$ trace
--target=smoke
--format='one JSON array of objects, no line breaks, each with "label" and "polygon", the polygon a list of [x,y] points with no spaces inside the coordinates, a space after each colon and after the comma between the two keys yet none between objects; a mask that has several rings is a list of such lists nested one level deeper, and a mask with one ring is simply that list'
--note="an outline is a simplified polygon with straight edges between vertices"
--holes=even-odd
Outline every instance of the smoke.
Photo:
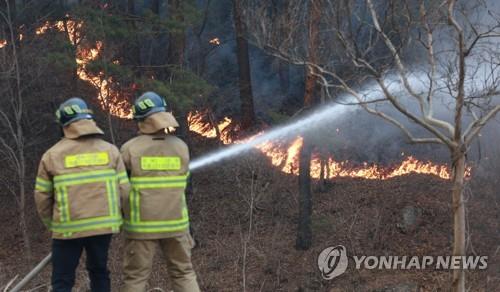
[{"label": "smoke", "polygon": [[242,144],[234,144],[228,147],[205,155],[199,158],[193,160],[190,164],[190,170],[195,170],[218,162],[228,158],[243,154],[256,146],[266,142],[295,136],[303,131],[308,131],[313,130],[321,123],[331,123],[355,108],[346,106],[338,104],[332,104],[303,118],[283,126],[275,128]]},{"label": "smoke", "polygon": [[[332,102],[322,106],[315,111],[284,125],[269,130],[262,134],[250,139],[244,143],[238,144],[234,144],[228,147],[205,155],[192,161],[190,165],[190,170],[195,170],[244,153],[263,143],[283,139],[288,139],[296,137],[300,135],[307,135],[308,138],[314,137],[316,146],[333,145],[326,142],[325,137],[322,133],[326,127],[330,128],[339,125],[338,120],[349,121],[345,118],[347,114],[360,110],[358,106],[344,105],[356,102],[354,97],[346,94],[338,98],[336,103]],[[378,85],[373,82],[370,82],[363,87],[359,89],[359,93],[368,100],[379,99],[382,93],[378,89]],[[388,83],[392,84],[389,88],[394,94],[401,88],[394,85],[393,76],[387,76]]]},{"label": "smoke", "polygon": [[[333,155],[338,160],[346,160],[380,162],[392,161],[409,154],[415,155],[420,153],[427,158],[445,160],[449,154],[443,146],[427,145],[409,146],[398,128],[390,124],[384,123],[380,118],[368,115],[358,106],[346,105],[357,101],[353,96],[346,94],[338,98],[337,103],[332,102],[321,106],[315,111],[284,125],[269,130],[241,144],[234,144],[228,147],[205,155],[192,161],[190,165],[190,170],[195,170],[247,152],[256,146],[269,141],[284,140],[300,136],[306,136],[311,139],[316,147]],[[409,95],[397,76],[392,74],[385,77],[384,82],[392,95],[400,96],[400,102],[418,117],[419,106],[417,101]],[[416,137],[433,137],[431,133],[407,119],[391,105],[387,103],[378,106],[378,110],[398,119]],[[432,94],[441,102],[436,104],[435,117],[451,122],[453,118],[453,110],[445,105],[453,103],[452,96],[438,90]],[[357,91],[367,101],[376,100],[385,96],[375,82],[371,81]],[[430,87],[424,73],[415,73],[409,75],[408,81],[417,93],[423,94]],[[441,88],[447,87],[442,82],[438,80],[436,87]],[[464,122],[470,122],[470,117],[465,116]]]},{"label": "smoke", "polygon": [[[320,150],[334,156],[335,160],[349,160],[355,162],[390,162],[400,160],[401,156],[414,155],[421,159],[449,161],[449,152],[443,145],[409,145],[406,138],[397,127],[354,106],[330,103],[321,106],[314,112],[306,116],[292,120],[284,125],[274,128],[246,143],[231,146],[208,154],[194,160],[191,165],[191,169],[197,169],[228,158],[243,154],[258,144],[270,141],[293,139],[298,135],[307,135]],[[290,101],[303,95],[303,72],[291,66],[286,70],[280,69],[281,64],[258,49],[253,47],[250,52],[251,58],[252,83],[257,111],[265,118],[269,110],[279,111],[283,104],[297,104]],[[438,119],[453,122],[455,86],[451,81],[456,77],[456,47],[452,29],[443,22],[435,28],[435,47],[438,69],[435,79],[434,102],[434,114]],[[479,50],[467,59],[467,67],[466,96],[479,96],[493,88],[498,88],[499,70],[491,66],[492,62],[500,64],[498,53],[494,54],[491,50],[499,51],[498,38],[479,42]],[[414,43],[403,53],[406,63],[412,63],[410,81],[413,88],[419,93],[424,93],[429,86],[428,75],[430,69],[425,52],[414,36]],[[500,4],[494,1],[486,1],[484,6],[469,7],[473,1],[462,1],[459,8],[470,11],[467,16],[471,23],[466,22],[464,15],[457,14],[464,26],[472,25],[482,31],[496,24]],[[209,62],[210,75],[219,80],[218,86],[224,89],[224,83],[220,81],[221,72],[217,67],[229,68],[228,63],[235,64],[234,44],[227,43],[216,50]],[[394,72],[389,72],[385,79],[391,90],[409,110],[420,117],[420,109],[418,104],[403,88]],[[376,108],[400,121],[416,137],[433,137],[433,135],[401,114],[391,104],[383,103]],[[361,90],[369,99],[384,96],[375,84],[369,82],[362,85]],[[485,129],[482,140],[499,137],[497,127],[493,125]],[[478,143],[473,143],[469,158],[475,159],[492,155],[485,153],[479,155]],[[237,92],[233,77],[230,89],[225,90],[225,94],[233,96],[232,101]],[[496,103],[495,98],[487,104],[480,104],[483,109],[473,108],[475,112],[489,108]],[[238,103],[224,103],[225,108],[233,108],[231,112],[237,112]],[[338,101],[352,102],[354,98],[344,94]],[[463,121],[464,125],[471,121],[471,116],[466,114]],[[287,77],[279,76],[281,70],[286,71]],[[498,60],[485,59],[485,56],[492,56]],[[469,37],[473,31],[466,29]],[[482,147],[481,151],[486,152],[487,147]],[[224,33],[233,33],[231,29]],[[231,38],[227,35],[221,38]]]}]

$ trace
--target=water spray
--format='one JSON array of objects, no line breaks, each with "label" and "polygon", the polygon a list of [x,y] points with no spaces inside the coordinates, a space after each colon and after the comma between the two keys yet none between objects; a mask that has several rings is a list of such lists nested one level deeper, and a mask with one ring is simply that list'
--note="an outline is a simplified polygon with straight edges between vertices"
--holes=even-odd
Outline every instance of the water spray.
[{"label": "water spray", "polygon": [[244,153],[263,143],[292,135],[296,135],[298,131],[317,127],[319,123],[327,123],[339,118],[348,112],[356,109],[356,107],[343,105],[337,103],[333,103],[321,109],[315,111],[293,122],[283,126],[281,126],[249,139],[245,142],[240,144],[234,144],[223,149],[214,151],[195,159],[191,161],[189,167],[191,171],[195,170]]},{"label": "water spray", "polygon": [[[358,110],[360,106],[354,106],[351,104],[357,102],[356,98],[348,94],[338,97],[337,102],[329,103],[316,110],[311,112],[306,115],[284,125],[277,127],[259,135],[254,136],[239,144],[234,144],[219,150],[214,151],[192,160],[189,166],[190,171],[194,171],[247,152],[253,149],[254,147],[270,141],[295,136],[301,131],[314,129],[325,124],[331,123],[349,113]],[[46,266],[51,262],[51,254],[49,254],[26,276],[10,291],[13,292],[19,291],[41,271]],[[376,83],[372,83],[360,90],[359,94],[364,97],[366,101],[374,100],[382,94],[377,88]],[[400,83],[395,82],[395,76],[391,76],[385,79],[391,92],[395,92],[401,89]]]},{"label": "water spray", "polygon": [[[359,101],[353,96],[349,94],[345,94],[338,97],[336,102],[331,102],[312,112],[294,121],[270,130],[260,135],[255,136],[242,143],[232,145],[226,148],[214,151],[204,155],[191,161],[189,167],[191,171],[195,170],[244,153],[263,143],[278,139],[292,136],[296,136],[299,131],[306,130],[310,130],[322,125],[331,123],[348,113],[359,109],[361,107],[352,105]],[[375,82],[370,82],[360,89],[359,94],[367,101],[373,100],[380,97],[381,93],[380,89]],[[387,85],[391,91],[401,90],[401,87],[396,76],[390,75],[385,78]]]},{"label": "water spray", "polygon": [[[279,139],[295,136],[301,131],[307,130],[309,131],[325,124],[332,125],[334,121],[353,111],[360,109],[360,105],[355,105],[360,101],[353,96],[347,93],[338,97],[336,101],[323,105],[318,109],[294,121],[270,130],[252,137],[240,143],[233,144],[222,149],[214,151],[192,160],[189,166],[190,170],[194,171],[232,157],[243,154],[264,143]],[[358,93],[365,102],[382,99],[384,95],[379,85],[374,81],[369,81],[359,88]],[[389,74],[384,79],[385,86],[392,94],[404,96],[407,95],[404,87],[401,83],[398,75],[394,74]],[[410,75],[408,79],[417,91],[422,91],[429,86],[424,79],[425,75],[419,71]],[[403,102],[411,102],[411,100],[406,100]]]}]

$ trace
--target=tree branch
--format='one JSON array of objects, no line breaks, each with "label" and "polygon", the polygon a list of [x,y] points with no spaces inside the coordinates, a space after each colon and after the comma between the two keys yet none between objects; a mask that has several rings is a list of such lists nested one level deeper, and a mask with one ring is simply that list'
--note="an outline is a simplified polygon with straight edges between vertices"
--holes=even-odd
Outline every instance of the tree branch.
[{"label": "tree branch", "polygon": [[483,127],[487,124],[488,121],[495,117],[498,112],[500,112],[500,105],[497,105],[489,112],[486,115],[470,124],[468,128],[464,131],[464,135],[462,137],[463,140],[465,145],[469,145],[472,141],[479,133]]},{"label": "tree branch", "polygon": [[[398,75],[408,93],[418,101],[421,109],[423,120],[427,123],[445,130],[451,136],[453,136],[454,132],[453,126],[449,123],[445,121],[434,118],[431,111],[428,109],[433,109],[426,102],[423,96],[416,93],[416,92],[410,84],[407,76],[408,72],[404,65],[398,52],[396,48],[390,39],[382,29],[379,23],[377,14],[373,4],[371,0],[366,0],[369,10],[371,15],[372,21],[377,32],[381,35],[384,42],[387,47],[391,53],[395,61]],[[432,34],[430,34],[430,41],[432,42]],[[431,50],[430,54],[432,57],[433,52]],[[430,50],[432,49],[432,44]]]}]

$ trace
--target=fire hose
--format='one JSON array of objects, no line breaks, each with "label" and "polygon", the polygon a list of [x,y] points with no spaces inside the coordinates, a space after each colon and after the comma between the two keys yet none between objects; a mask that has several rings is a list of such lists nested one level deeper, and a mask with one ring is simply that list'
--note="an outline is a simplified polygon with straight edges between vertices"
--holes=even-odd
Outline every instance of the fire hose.
[{"label": "fire hose", "polygon": [[44,267],[48,265],[51,261],[52,253],[49,253],[46,257],[35,266],[23,279],[12,288],[9,292],[19,292],[23,288],[36,276],[42,271]]}]

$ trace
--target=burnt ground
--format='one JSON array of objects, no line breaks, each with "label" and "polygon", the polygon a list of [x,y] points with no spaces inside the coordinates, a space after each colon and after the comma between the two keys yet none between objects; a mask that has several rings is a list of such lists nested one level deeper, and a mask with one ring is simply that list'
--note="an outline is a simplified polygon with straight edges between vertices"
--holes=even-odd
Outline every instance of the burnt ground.
[{"label": "burnt ground", "polygon": [[[346,273],[330,281],[322,280],[316,264],[318,254],[326,247],[341,244],[345,245],[350,255],[451,255],[452,232],[450,183],[431,176],[411,175],[384,181],[375,181],[355,179],[339,179],[330,183],[324,192],[319,192],[317,184],[314,185],[313,230],[313,246],[308,252],[294,249],[297,218],[297,178],[280,172],[271,166],[263,156],[256,154],[219,164],[193,174],[193,189],[189,197],[190,212],[194,236],[198,244],[193,251],[193,261],[199,276],[199,282],[203,291],[243,291],[243,282],[249,291],[448,291],[451,275],[449,271],[355,270],[352,261]],[[472,179],[467,194],[468,225],[469,231],[468,254],[489,255],[488,270],[467,273],[467,285],[470,291],[500,291],[500,200],[496,183],[491,180]],[[0,220],[2,235],[0,239],[0,288],[16,275],[26,273],[28,269],[23,257],[23,245],[13,204],[8,203],[0,205]],[[33,239],[33,252],[35,260],[41,260],[50,250],[49,236],[30,207],[30,233]],[[110,268],[112,272],[113,291],[117,291],[120,284],[122,236],[115,236],[111,251]],[[149,287],[160,287],[166,291],[169,286],[165,268],[157,260]],[[409,230],[402,227],[402,212],[407,206],[421,210],[417,223]],[[46,268],[31,285],[32,291],[46,291],[50,280],[50,268]],[[87,291],[88,287],[82,259],[78,276],[77,291]],[[251,233],[247,233],[251,222]]]}]

